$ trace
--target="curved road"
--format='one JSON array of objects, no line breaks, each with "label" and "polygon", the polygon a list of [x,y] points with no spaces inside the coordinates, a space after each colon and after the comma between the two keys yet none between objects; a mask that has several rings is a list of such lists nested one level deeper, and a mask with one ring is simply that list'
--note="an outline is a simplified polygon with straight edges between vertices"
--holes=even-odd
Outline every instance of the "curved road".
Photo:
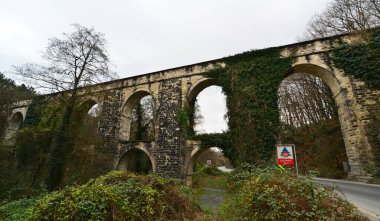
[{"label": "curved road", "polygon": [[335,187],[336,191],[343,195],[345,198],[354,204],[369,218],[374,221],[380,221],[380,185],[367,184],[361,183],[338,180],[319,178],[313,178],[314,181],[321,184]]}]

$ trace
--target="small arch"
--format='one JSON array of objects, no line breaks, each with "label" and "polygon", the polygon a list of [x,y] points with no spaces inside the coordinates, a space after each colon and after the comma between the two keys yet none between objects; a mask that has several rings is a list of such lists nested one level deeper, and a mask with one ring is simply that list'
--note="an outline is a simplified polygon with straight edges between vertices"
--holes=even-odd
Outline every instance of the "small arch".
[{"label": "small arch", "polygon": [[[126,101],[123,106],[120,123],[119,132],[119,139],[124,140],[130,140],[131,136],[131,132],[132,116],[132,112],[134,108],[144,97],[151,96],[154,103],[155,101],[155,100],[152,94],[147,91],[143,90],[138,90],[128,97]],[[154,104],[152,105],[155,106]],[[155,109],[154,107],[152,108]]]},{"label": "small arch", "polygon": [[8,122],[7,129],[6,127],[4,138],[4,144],[9,145],[15,145],[16,139],[16,134],[17,132],[22,126],[24,118],[23,114],[21,112],[17,112],[13,114]]},{"label": "small arch", "polygon": [[[187,185],[191,185],[192,183],[192,179],[194,172],[194,168],[198,160],[204,153],[213,149],[214,148],[218,149],[221,152],[220,148],[216,147],[213,147],[203,148],[199,146],[196,146],[192,151],[190,155],[190,159],[187,164],[186,167],[186,183]],[[229,165],[231,164],[231,163],[228,159]],[[213,165],[216,162],[212,162]],[[226,159],[227,159],[225,156],[223,157]]]},{"label": "small arch", "polygon": [[146,148],[139,146],[140,147],[133,148],[126,151],[121,155],[122,157],[118,160],[116,169],[120,170],[133,171],[131,172],[141,173],[145,174],[151,172],[155,173],[156,169],[154,161],[151,155]]},{"label": "small arch", "polygon": [[98,110],[98,115],[100,111],[100,106],[98,102],[94,99],[88,99],[81,101],[77,106],[76,113],[77,117],[81,117],[85,116],[86,113],[87,115],[92,108],[93,110],[95,105]]}]

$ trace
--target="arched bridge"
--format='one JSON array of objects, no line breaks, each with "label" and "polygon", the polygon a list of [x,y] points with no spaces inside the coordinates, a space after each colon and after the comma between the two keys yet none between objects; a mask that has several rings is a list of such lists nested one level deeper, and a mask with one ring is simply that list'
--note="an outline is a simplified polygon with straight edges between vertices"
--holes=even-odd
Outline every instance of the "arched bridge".
[{"label": "arched bridge", "polygon": [[[100,120],[98,126],[98,133],[104,142],[93,149],[93,155],[92,166],[94,174],[102,174],[113,169],[122,168],[129,168],[128,163],[133,155],[139,152],[147,156],[154,172],[165,176],[185,179],[192,171],[192,167],[196,158],[202,150],[197,142],[188,141],[181,133],[181,129],[178,120],[178,113],[183,106],[193,102],[198,94],[205,88],[215,84],[213,80],[206,77],[205,73],[219,66],[224,66],[223,59],[219,59],[170,69],[122,79],[91,86],[81,95],[81,99],[97,103],[100,109]],[[346,150],[351,169],[350,176],[360,178],[367,178],[375,173],[379,169],[380,149],[380,90],[370,88],[365,82],[350,75],[327,61],[324,55],[329,53],[332,49],[332,40],[337,39],[348,44],[355,44],[355,35],[345,35],[289,45],[280,47],[282,57],[294,57],[293,67],[288,74],[297,73],[305,73],[320,77],[332,90],[337,107]],[[131,139],[131,123],[133,106],[145,95],[151,95],[155,103],[154,128],[153,138],[149,141],[137,141]],[[29,103],[26,101],[15,104],[10,117],[3,143],[13,144],[12,138],[24,119]],[[367,169],[370,165],[375,168],[371,171]]]}]

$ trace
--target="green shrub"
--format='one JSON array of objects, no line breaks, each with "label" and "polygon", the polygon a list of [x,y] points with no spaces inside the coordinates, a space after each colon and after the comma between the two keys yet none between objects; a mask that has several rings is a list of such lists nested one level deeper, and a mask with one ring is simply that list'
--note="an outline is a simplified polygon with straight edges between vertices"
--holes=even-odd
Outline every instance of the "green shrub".
[{"label": "green shrub", "polygon": [[286,172],[282,173],[274,167],[260,168],[255,169],[250,166],[249,170],[240,171],[231,175],[231,187],[233,194],[222,207],[222,215],[225,220],[347,220],[358,221],[367,219],[359,215],[355,207],[345,200],[339,197],[333,190],[314,183],[308,178],[297,178],[294,173]]},{"label": "green shrub", "polygon": [[5,202],[0,203],[0,220],[7,221],[12,221],[27,220],[27,216],[28,217],[31,215],[32,211],[32,206],[36,201],[36,199],[32,198],[27,198],[19,200],[10,202],[3,201]]},{"label": "green shrub", "polygon": [[221,174],[224,173],[217,168],[213,166],[209,166],[211,167],[205,167],[203,171],[207,174],[209,175],[216,176]]},{"label": "green shrub", "polygon": [[209,167],[202,164],[196,164],[195,171],[192,178],[192,186],[196,189],[201,189],[204,187],[209,187],[225,189],[226,187],[226,182],[228,174],[225,173],[221,171],[217,168],[213,166]]},{"label": "green shrub", "polygon": [[[177,220],[192,219],[199,215],[199,209],[190,197],[191,192],[185,187],[173,180],[169,179],[165,179],[155,175],[140,176],[120,171],[116,171],[95,179],[93,179],[84,185],[68,187],[60,191],[53,192],[46,195],[35,201],[35,206],[22,209],[20,203],[16,202],[12,202],[4,205],[1,208],[0,220],[63,220],[167,220]],[[13,219],[14,215],[11,211],[15,209],[18,213],[20,218]]]}]

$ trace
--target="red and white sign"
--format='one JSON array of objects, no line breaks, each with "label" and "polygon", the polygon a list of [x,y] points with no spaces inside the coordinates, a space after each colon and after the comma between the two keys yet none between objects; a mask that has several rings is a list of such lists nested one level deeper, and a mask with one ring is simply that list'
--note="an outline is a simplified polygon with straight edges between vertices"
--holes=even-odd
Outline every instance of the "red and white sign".
[{"label": "red and white sign", "polygon": [[294,145],[278,145],[276,146],[277,154],[277,163],[280,165],[290,166],[294,166],[295,164],[294,149]]}]

